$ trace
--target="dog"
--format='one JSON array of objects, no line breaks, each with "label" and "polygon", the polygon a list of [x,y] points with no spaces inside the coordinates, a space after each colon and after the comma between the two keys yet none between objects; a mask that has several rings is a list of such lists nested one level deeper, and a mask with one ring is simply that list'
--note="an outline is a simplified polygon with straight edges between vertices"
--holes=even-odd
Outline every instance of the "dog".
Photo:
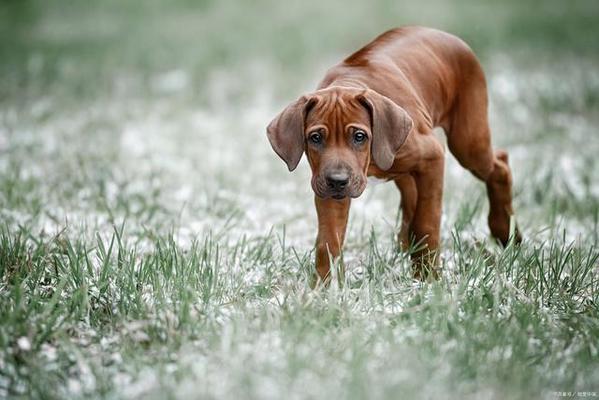
[{"label": "dog", "polygon": [[431,28],[412,26],[387,31],[328,71],[315,92],[304,95],[286,107],[267,127],[267,136],[274,151],[287,164],[288,170],[293,172],[305,152],[312,171],[311,185],[315,194],[315,203],[318,220],[318,231],[315,248],[317,277],[326,283],[330,280],[331,263],[341,256],[351,199],[359,197],[366,187],[368,176],[394,182],[401,194],[402,220],[398,240],[403,250],[418,245],[411,255],[414,279],[437,278],[439,237],[442,208],[445,148],[432,133],[434,127],[441,127],[446,135],[448,148],[460,164],[486,185],[490,207],[488,219],[491,234],[504,246],[512,239],[519,244],[521,236],[517,228],[509,231],[514,212],[512,206],[512,177],[506,152],[502,150],[493,151],[488,121],[486,80],[481,66],[471,48],[456,36]]}]

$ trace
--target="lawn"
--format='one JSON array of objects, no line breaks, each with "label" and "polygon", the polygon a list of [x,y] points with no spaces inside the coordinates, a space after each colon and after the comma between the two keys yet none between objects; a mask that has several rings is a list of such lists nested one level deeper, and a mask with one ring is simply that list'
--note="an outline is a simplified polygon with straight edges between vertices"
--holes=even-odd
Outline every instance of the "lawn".
[{"label": "lawn", "polygon": [[[14,0],[0,3],[0,398],[405,399],[551,399],[565,396],[599,398],[599,1],[429,1],[273,1],[102,0],[94,2]],[[352,206],[344,257],[347,268],[344,286],[312,291],[308,284],[313,265],[316,219],[306,160],[292,175],[269,147],[264,127],[286,104],[313,88],[327,68],[386,29],[403,24],[429,25],[457,34],[473,46],[487,73],[494,145],[508,150],[515,180],[515,208],[525,243],[502,249],[489,238],[485,187],[461,168],[448,152],[442,227],[442,279],[431,284],[412,281],[408,257],[396,249],[399,195],[393,184],[371,186]]]}]

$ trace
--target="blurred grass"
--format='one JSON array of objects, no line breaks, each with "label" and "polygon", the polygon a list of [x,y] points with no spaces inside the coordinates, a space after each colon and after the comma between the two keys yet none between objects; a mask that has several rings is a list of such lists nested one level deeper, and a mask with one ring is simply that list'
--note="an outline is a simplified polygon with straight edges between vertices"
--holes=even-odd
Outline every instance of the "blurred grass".
[{"label": "blurred grass", "polygon": [[[67,97],[86,98],[113,91],[115,78],[124,74],[131,74],[135,82],[145,89],[152,74],[175,68],[185,68],[192,74],[194,94],[203,99],[207,94],[205,85],[211,71],[222,70],[243,73],[248,66],[275,65],[271,79],[275,79],[273,86],[286,93],[298,90],[298,84],[305,84],[305,70],[316,71],[356,49],[386,29],[405,24],[429,25],[454,33],[465,39],[484,60],[495,53],[509,52],[511,57],[518,56],[534,61],[543,61],[557,54],[561,57],[589,57],[596,61],[599,54],[597,42],[599,5],[596,1],[504,1],[500,2],[465,0],[413,2],[392,1],[362,2],[356,1],[298,2],[254,1],[250,6],[238,1],[154,1],[103,1],[88,3],[73,1],[4,1],[0,6],[0,72],[3,76],[0,98],[27,97],[39,92],[68,90]],[[55,83],[69,80],[68,89]],[[237,94],[245,94],[241,87]],[[292,78],[302,76],[299,81]]]},{"label": "blurred grass", "polygon": [[[462,0],[422,2],[264,1],[11,1],[0,2],[0,387],[0,397],[75,398],[554,398],[557,391],[598,391],[599,279],[599,182],[597,178],[599,73],[598,1],[484,1]],[[410,281],[408,259],[394,247],[398,195],[391,185],[371,188],[353,204],[345,254],[349,274],[344,288],[314,293],[307,288],[315,223],[307,167],[289,176],[264,139],[264,127],[284,103],[313,87],[323,70],[386,29],[403,24],[423,24],[447,30],[464,38],[482,59],[488,77],[494,142],[508,149],[515,176],[515,208],[527,240],[522,247],[503,250],[486,241],[484,188],[448,157],[442,238],[444,277],[437,283],[420,285]]]}]

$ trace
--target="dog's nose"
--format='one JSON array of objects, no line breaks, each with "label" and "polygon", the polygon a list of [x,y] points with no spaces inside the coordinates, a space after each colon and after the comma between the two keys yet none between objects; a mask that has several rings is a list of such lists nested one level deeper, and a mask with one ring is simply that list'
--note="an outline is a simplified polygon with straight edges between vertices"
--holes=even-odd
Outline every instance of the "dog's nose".
[{"label": "dog's nose", "polygon": [[327,183],[330,188],[336,191],[342,190],[348,185],[349,181],[349,175],[344,172],[334,172],[336,173],[329,174],[326,178]]}]

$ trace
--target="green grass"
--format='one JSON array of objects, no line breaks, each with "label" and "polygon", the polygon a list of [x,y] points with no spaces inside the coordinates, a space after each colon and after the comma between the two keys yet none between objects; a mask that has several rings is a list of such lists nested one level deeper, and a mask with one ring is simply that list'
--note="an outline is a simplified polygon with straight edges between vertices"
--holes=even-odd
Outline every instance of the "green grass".
[{"label": "green grass", "polygon": [[[126,2],[106,0],[93,3],[62,1],[6,1],[0,7],[0,398],[473,398],[558,398],[556,392],[599,392],[599,196],[597,128],[599,91],[597,1],[498,2],[436,1],[425,4],[401,2],[253,2],[214,1]],[[508,150],[515,180],[515,209],[526,240],[521,247],[498,248],[487,236],[485,189],[448,155],[442,237],[442,280],[425,284],[411,281],[408,257],[396,249],[398,194],[392,184],[372,187],[353,203],[344,257],[347,267],[344,286],[315,291],[309,290],[316,222],[307,164],[290,176],[265,139],[264,127],[286,103],[313,87],[325,68],[387,28],[405,23],[435,26],[463,36],[479,54],[488,75],[494,143]]]}]

